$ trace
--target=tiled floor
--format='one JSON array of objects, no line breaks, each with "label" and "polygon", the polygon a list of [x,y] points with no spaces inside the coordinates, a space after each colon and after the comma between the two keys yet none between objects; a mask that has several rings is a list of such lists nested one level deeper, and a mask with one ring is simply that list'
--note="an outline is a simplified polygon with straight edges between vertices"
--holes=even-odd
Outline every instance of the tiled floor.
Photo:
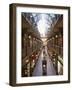
[{"label": "tiled floor", "polygon": [[[42,71],[43,73],[42,66],[43,54],[43,49],[41,53],[41,54],[35,68],[33,74],[33,76],[42,76]],[[45,47],[46,56],[47,66],[47,76],[50,75],[56,75],[56,73],[51,60],[50,59],[48,54],[47,53],[47,48]]]}]

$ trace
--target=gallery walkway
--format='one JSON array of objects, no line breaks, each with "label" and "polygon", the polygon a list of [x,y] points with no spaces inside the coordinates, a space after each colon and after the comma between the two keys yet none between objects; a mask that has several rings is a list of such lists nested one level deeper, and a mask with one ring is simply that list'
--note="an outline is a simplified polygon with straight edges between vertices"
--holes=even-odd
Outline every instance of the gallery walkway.
[{"label": "gallery walkway", "polygon": [[[47,48],[45,47],[46,56],[47,66],[47,76],[52,75],[56,75],[56,73],[51,60],[50,60],[49,56],[47,52]],[[43,49],[41,53],[41,54],[35,68],[33,74],[33,76],[42,76],[42,71],[43,73],[42,66],[43,54]]]}]

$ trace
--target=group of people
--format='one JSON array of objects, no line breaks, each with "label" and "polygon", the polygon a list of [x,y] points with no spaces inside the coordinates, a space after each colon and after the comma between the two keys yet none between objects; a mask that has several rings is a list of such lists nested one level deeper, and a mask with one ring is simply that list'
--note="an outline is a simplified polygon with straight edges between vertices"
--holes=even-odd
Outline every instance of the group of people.
[{"label": "group of people", "polygon": [[47,64],[46,57],[47,55],[45,50],[45,46],[43,46],[43,56],[42,65],[43,69],[42,67],[43,71],[43,75],[47,75]]},{"label": "group of people", "polygon": [[45,46],[43,46],[43,57],[45,58],[47,55],[45,50]]}]

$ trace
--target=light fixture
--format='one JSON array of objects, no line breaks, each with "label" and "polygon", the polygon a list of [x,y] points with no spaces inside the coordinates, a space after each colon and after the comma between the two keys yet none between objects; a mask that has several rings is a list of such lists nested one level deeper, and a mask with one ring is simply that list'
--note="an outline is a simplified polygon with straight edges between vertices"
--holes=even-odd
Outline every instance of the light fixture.
[{"label": "light fixture", "polygon": [[55,57],[53,60],[55,61]]},{"label": "light fixture", "polygon": [[37,54],[36,57],[38,56]]},{"label": "light fixture", "polygon": [[32,57],[34,56],[33,54]]},{"label": "light fixture", "polygon": [[59,35],[54,36],[57,38],[58,36]]},{"label": "light fixture", "polygon": [[29,36],[29,40],[31,37],[32,36]]},{"label": "light fixture", "polygon": [[27,71],[25,71],[25,74],[27,74]]},{"label": "light fixture", "polygon": [[46,65],[43,65],[43,67],[46,67]]},{"label": "light fixture", "polygon": [[29,60],[27,58],[26,62],[27,64]]},{"label": "light fixture", "polygon": [[34,60],[33,58],[33,62],[34,64]]}]

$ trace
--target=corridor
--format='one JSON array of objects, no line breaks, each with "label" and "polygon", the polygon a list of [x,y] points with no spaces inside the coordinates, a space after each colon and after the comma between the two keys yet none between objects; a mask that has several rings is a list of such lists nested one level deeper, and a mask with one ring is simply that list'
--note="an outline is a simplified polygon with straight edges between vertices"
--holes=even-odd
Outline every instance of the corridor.
[{"label": "corridor", "polygon": [[[49,75],[56,75],[55,69],[54,69],[52,61],[51,61],[47,52],[47,47],[45,47],[46,58],[47,66],[47,71],[46,69],[47,73],[47,77]],[[35,68],[33,74],[33,76],[42,76],[43,74],[42,75],[43,71],[42,67],[43,55],[43,51],[42,49],[41,54]]]},{"label": "corridor", "polygon": [[21,72],[22,70],[21,75],[22,77],[26,77],[39,76],[44,76],[59,75],[63,75],[63,15],[58,14],[54,14],[48,13],[49,14],[43,13],[44,14],[40,13],[24,13],[23,11],[22,16],[22,49],[21,47],[22,52],[21,56],[22,58],[22,62],[21,69],[22,67]]}]

